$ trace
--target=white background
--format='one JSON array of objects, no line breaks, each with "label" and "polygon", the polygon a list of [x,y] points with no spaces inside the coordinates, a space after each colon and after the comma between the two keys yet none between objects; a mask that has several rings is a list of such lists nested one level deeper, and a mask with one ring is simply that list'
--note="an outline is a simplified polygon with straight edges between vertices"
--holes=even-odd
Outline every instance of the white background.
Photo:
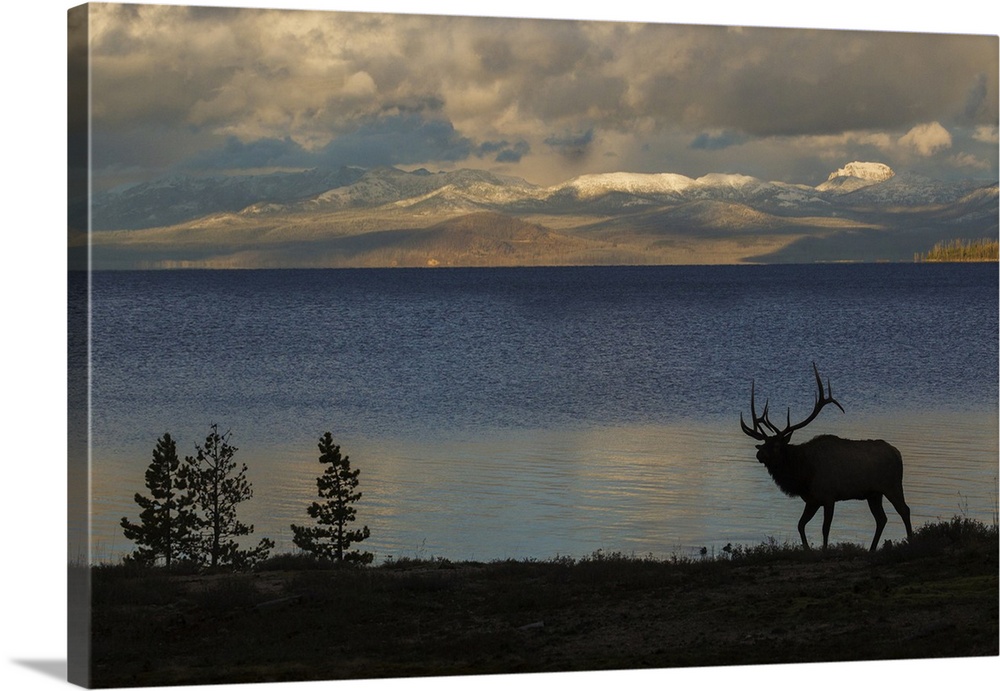
[{"label": "white background", "polygon": [[[2,90],[3,145],[1,202],[7,210],[0,227],[4,240],[2,310],[3,395],[0,399],[3,470],[0,493],[3,596],[1,613],[3,648],[0,676],[5,689],[43,689],[64,687],[66,654],[65,503],[65,375],[66,11],[76,3],[50,0],[17,0],[4,5]],[[343,0],[203,1],[205,5],[612,20],[987,34],[999,34],[996,3],[982,0],[955,0],[945,3],[880,3],[870,0],[803,3],[722,0],[686,3],[627,0],[600,3],[562,0],[517,0],[477,5],[449,0]],[[590,689],[618,683],[637,690],[692,685],[707,687],[836,689],[882,685],[911,689],[967,688],[999,677],[1000,657],[959,660],[745,667],[576,674],[349,682],[318,682],[296,687],[287,684],[223,685],[213,689],[360,689],[384,691],[394,689],[506,689],[512,684],[538,690],[555,683]]]}]

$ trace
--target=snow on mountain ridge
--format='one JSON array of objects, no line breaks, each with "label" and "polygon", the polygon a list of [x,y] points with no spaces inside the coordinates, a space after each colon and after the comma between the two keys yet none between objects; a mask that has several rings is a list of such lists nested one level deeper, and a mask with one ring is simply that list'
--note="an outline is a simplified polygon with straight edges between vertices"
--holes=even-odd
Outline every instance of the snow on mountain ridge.
[{"label": "snow on mountain ridge", "polygon": [[852,177],[873,182],[881,182],[890,179],[896,174],[888,165],[877,162],[867,162],[853,161],[829,175],[828,180],[832,180],[838,177]]},{"label": "snow on mountain ridge", "polygon": [[711,187],[743,188],[748,186],[765,184],[760,179],[750,176],[740,174],[724,173],[710,173],[698,178],[695,182],[702,186]]},{"label": "snow on mountain ridge", "polygon": [[828,176],[827,180],[816,187],[817,191],[838,194],[848,194],[864,188],[886,182],[895,176],[895,172],[886,164],[875,162],[866,162],[854,161],[835,171]]},{"label": "snow on mountain ridge", "polygon": [[735,173],[710,173],[695,179],[680,174],[618,172],[583,175],[547,188],[520,179],[477,169],[432,172],[422,169],[407,171],[391,167],[369,169],[343,168],[338,171],[311,170],[298,173],[210,178],[174,176],[94,196],[94,228],[121,229],[166,226],[217,213],[237,213],[245,216],[293,214],[391,206],[421,214],[484,210],[512,213],[556,213],[631,214],[659,206],[666,208],[700,199],[748,205],[763,212],[782,215],[844,213],[855,207],[892,208],[952,204],[981,185],[971,181],[960,183],[928,180],[906,172],[897,174],[885,164],[855,161],[846,165],[817,187],[766,180]]},{"label": "snow on mountain ridge", "polygon": [[379,206],[385,204],[407,205],[416,203],[435,195],[459,195],[469,200],[480,198],[484,201],[507,201],[525,196],[531,196],[538,188],[519,178],[497,175],[484,171],[466,169],[435,174],[422,170],[408,172],[393,168],[380,168],[369,171],[353,184],[328,190],[313,199],[308,203],[340,207],[355,206]]},{"label": "snow on mountain ridge", "polygon": [[773,189],[795,189],[795,186],[778,183],[769,183],[753,176],[731,173],[710,173],[695,179],[680,174],[668,173],[635,173],[618,172],[612,173],[583,175],[547,189],[551,194],[572,191],[578,199],[590,199],[612,193],[639,195],[660,195],[706,197],[721,191],[728,195],[733,193],[744,194]]},{"label": "snow on mountain ridge", "polygon": [[864,204],[884,207],[897,206],[907,206],[912,207],[954,203],[981,186],[974,181],[968,180],[948,182],[943,182],[912,173],[903,173],[881,183],[864,185],[859,189],[841,197],[853,204]]},{"label": "snow on mountain ridge", "polygon": [[582,198],[590,198],[613,192],[623,192],[633,194],[669,194],[681,192],[695,184],[695,180],[683,175],[670,173],[638,173],[617,172],[613,173],[593,174],[583,175],[549,188],[552,194],[569,189]]}]

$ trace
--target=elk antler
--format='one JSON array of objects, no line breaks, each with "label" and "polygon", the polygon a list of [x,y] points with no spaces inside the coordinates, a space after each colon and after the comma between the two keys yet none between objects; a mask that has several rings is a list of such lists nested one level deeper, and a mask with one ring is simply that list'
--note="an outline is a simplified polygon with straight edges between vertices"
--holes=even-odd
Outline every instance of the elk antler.
[{"label": "elk antler", "polygon": [[[754,427],[747,426],[741,412],[740,419],[741,427],[744,433],[762,442],[774,436],[787,438],[795,431],[804,427],[817,417],[822,408],[831,402],[844,412],[842,405],[832,397],[832,391],[828,378],[826,392],[814,361],[813,366],[818,389],[818,394],[812,413],[803,421],[793,426],[790,420],[790,407],[788,410],[787,421],[785,429],[780,429],[768,419],[768,402],[766,402],[762,414],[758,416],[755,409],[755,385],[752,381],[751,392],[751,413]],[[768,428],[772,433],[771,437],[761,426]]]},{"label": "elk antler", "polygon": [[774,428],[767,419],[767,414],[768,402],[766,401],[763,413],[759,418],[756,414],[755,407],[755,383],[752,379],[751,394],[751,413],[753,420],[753,428],[748,427],[745,423],[741,411],[740,416],[740,421],[741,427],[744,433],[762,442],[768,438],[766,434],[760,427],[763,423],[773,430]]},{"label": "elk antler", "polygon": [[792,432],[804,427],[817,417],[822,408],[831,403],[835,405],[843,412],[845,412],[841,404],[832,397],[832,390],[828,378],[826,391],[824,394],[823,384],[814,361],[813,366],[818,389],[818,394],[815,401],[813,410],[809,416],[801,422],[793,426],[790,421],[790,407],[788,411],[787,424],[784,430],[780,431],[780,436],[790,436]]}]

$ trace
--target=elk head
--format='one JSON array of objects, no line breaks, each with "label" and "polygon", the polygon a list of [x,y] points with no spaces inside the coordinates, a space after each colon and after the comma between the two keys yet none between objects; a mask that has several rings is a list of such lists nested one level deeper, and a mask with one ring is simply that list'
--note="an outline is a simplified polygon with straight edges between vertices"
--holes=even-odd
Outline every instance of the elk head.
[{"label": "elk head", "polygon": [[747,426],[741,413],[739,418],[743,433],[763,443],[756,445],[758,461],[768,467],[784,460],[787,446],[791,438],[792,433],[804,427],[814,420],[825,406],[832,403],[845,412],[840,403],[833,398],[828,378],[825,392],[816,364],[812,363],[818,390],[813,410],[810,415],[800,422],[793,425],[790,418],[790,407],[787,412],[786,426],[781,430],[768,419],[768,401],[766,401],[762,414],[758,416],[755,409],[755,394],[753,381],[751,388],[751,412],[753,423],[752,427]]}]

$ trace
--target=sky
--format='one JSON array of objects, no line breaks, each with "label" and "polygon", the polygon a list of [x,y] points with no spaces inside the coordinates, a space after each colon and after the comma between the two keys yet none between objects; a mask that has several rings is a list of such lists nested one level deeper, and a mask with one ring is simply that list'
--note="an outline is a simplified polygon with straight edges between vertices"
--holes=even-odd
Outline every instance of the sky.
[{"label": "sky", "polygon": [[92,7],[91,46],[94,186],[99,190],[171,174],[241,174],[320,167],[481,168],[548,186],[582,174],[622,171],[678,173],[694,177],[718,171],[816,185],[850,160],[874,161],[937,178],[975,178],[994,182],[998,176],[998,44],[996,36],[639,22],[479,17],[223,7],[108,5]]}]

